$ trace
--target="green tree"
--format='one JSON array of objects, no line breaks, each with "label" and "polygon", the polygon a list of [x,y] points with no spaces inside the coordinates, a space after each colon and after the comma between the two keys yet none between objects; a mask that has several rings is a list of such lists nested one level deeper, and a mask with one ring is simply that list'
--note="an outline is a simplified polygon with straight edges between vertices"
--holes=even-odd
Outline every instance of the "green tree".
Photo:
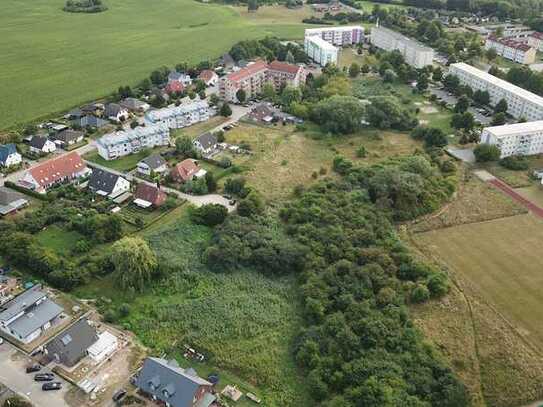
[{"label": "green tree", "polygon": [[488,105],[490,102],[490,96],[488,91],[476,90],[473,95],[473,99],[476,104],[481,105]]},{"label": "green tree", "polygon": [[360,73],[360,66],[355,62],[353,62],[349,68],[349,76],[352,78],[356,78]]},{"label": "green tree", "polygon": [[484,162],[497,161],[500,157],[501,153],[498,147],[494,145],[483,143],[485,144],[478,144],[474,150],[474,154],[477,162]]},{"label": "green tree", "polygon": [[438,82],[442,80],[443,76],[443,72],[441,68],[439,67],[435,67],[432,74],[432,80],[436,82]]},{"label": "green tree", "polygon": [[475,120],[472,114],[468,112],[463,112],[465,113],[458,113],[454,115],[453,116],[451,120],[451,126],[456,129],[460,129],[471,130],[475,125]]},{"label": "green tree", "polygon": [[220,115],[224,117],[228,117],[232,115],[232,110],[229,105],[228,103],[224,102],[221,107],[220,110]]},{"label": "green tree", "polygon": [[350,96],[333,96],[317,103],[312,110],[311,115],[311,119],[322,127],[325,131],[337,134],[347,134],[355,132],[361,128],[364,112],[364,108],[358,99]]},{"label": "green tree", "polygon": [[134,236],[126,237],[114,243],[112,247],[111,261],[114,266],[116,279],[117,283],[121,289],[133,289],[140,292],[144,290],[149,284],[156,274],[158,265],[156,257],[145,240],[140,237]]},{"label": "green tree", "polygon": [[239,89],[236,93],[236,98],[239,102],[240,103],[244,103],[246,100],[246,93],[244,89]]},{"label": "green tree", "polygon": [[497,56],[497,52],[495,48],[490,48],[486,50],[485,55],[487,59],[487,60],[491,62],[495,60]]},{"label": "green tree", "polygon": [[506,113],[508,109],[508,104],[506,100],[505,99],[501,99],[496,105],[494,109],[495,113]]},{"label": "green tree", "polygon": [[463,113],[467,111],[470,105],[470,102],[467,96],[463,95],[458,99],[456,104],[454,108],[455,113]]},{"label": "green tree", "polygon": [[492,126],[500,126],[505,124],[507,120],[506,121],[506,117],[505,113],[501,112],[495,114],[491,123]]},{"label": "green tree", "polygon": [[196,155],[196,151],[193,144],[191,139],[187,136],[180,136],[175,140],[176,152],[185,158],[194,158]]},{"label": "green tree", "polygon": [[194,208],[191,212],[191,218],[194,223],[200,224],[212,227],[223,223],[228,213],[227,208],[222,205],[218,204],[206,204],[198,208]]}]

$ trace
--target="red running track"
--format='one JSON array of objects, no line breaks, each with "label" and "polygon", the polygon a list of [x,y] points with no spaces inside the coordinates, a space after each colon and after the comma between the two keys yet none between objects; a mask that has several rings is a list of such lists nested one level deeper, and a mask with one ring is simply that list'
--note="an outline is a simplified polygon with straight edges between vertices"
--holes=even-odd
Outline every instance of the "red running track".
[{"label": "red running track", "polygon": [[487,181],[511,197],[516,201],[528,209],[539,217],[543,218],[543,209],[527,199],[522,196],[513,189],[508,185],[502,181],[498,179],[494,179],[489,181]]}]

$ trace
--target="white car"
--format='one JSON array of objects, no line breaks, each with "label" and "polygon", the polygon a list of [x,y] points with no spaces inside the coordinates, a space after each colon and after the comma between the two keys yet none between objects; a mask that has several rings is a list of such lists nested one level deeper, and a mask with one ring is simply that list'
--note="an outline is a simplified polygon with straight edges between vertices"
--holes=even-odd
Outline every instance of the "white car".
[{"label": "white car", "polygon": [[2,345],[4,341],[3,338],[0,338],[0,345]]}]

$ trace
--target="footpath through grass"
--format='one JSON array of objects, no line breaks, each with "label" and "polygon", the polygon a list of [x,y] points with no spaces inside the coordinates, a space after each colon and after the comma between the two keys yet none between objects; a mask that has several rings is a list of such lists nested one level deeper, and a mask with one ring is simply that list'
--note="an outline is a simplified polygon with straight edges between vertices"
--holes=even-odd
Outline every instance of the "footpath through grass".
[{"label": "footpath through grass", "polygon": [[[175,356],[182,366],[192,365],[202,375],[215,371],[221,375],[220,390],[227,384],[238,385],[243,392],[251,391],[263,399],[264,405],[278,407],[308,404],[308,398],[301,375],[296,369],[290,348],[302,322],[298,307],[298,289],[294,278],[271,279],[251,270],[242,270],[227,274],[209,272],[202,262],[202,252],[211,239],[212,232],[209,228],[192,224],[188,218],[188,210],[176,211],[176,217],[142,232],[163,263],[175,268],[158,283],[142,294],[131,294],[117,292],[110,276],[77,290],[76,295],[85,298],[95,298],[106,297],[112,302],[105,307],[114,309],[124,303],[130,304],[131,314],[120,321],[125,327],[135,332],[142,342],[151,349],[153,354]],[[206,354],[206,363],[202,364],[185,360],[182,356],[185,343]],[[250,405],[248,401],[234,404],[240,406]]]},{"label": "footpath through grass", "polygon": [[0,129],[66,109],[79,103],[109,94],[121,85],[133,85],[148,75],[154,69],[163,65],[171,66],[183,62],[196,63],[202,60],[217,58],[237,41],[273,35],[290,39],[303,38],[303,25],[296,20],[273,23],[256,24],[240,16],[238,11],[230,7],[203,3],[191,0],[160,0],[151,3],[145,0],[109,1],[107,11],[95,14],[62,12],[65,0],[4,0],[0,17],[0,86],[2,93],[0,100]]}]

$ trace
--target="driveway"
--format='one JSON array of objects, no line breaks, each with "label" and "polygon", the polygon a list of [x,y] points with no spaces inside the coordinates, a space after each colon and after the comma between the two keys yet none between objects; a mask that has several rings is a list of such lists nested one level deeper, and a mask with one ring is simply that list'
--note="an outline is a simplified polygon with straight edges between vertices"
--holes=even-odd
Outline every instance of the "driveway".
[{"label": "driveway", "polygon": [[[58,391],[49,391],[45,392],[41,390],[42,383],[36,382],[33,379],[34,374],[26,374],[25,371],[26,366],[31,363],[30,358],[15,349],[11,344],[4,342],[0,347],[0,382],[4,384],[15,392],[29,399],[35,407],[71,407],[63,398],[71,386],[57,375],[55,381],[61,381],[64,387]],[[47,368],[42,368],[41,372],[50,372]]]}]

